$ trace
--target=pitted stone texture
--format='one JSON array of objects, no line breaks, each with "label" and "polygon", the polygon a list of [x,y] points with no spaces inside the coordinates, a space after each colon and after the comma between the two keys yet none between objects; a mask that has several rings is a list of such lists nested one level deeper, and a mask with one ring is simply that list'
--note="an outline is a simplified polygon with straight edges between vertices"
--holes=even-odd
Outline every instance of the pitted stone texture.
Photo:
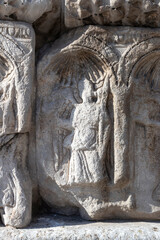
[{"label": "pitted stone texture", "polygon": [[68,29],[91,24],[96,25],[101,25],[105,26],[110,25],[138,26],[153,27],[160,27],[160,0],[130,0],[86,0],[88,1],[80,0],[63,0],[65,1],[57,0],[0,0],[0,19],[7,20],[11,20],[24,21],[29,23],[33,23],[34,28],[36,33],[36,46],[39,50],[46,42],[50,42],[55,40],[59,35],[63,33]]},{"label": "pitted stone texture", "polygon": [[26,162],[28,154],[28,140],[31,124],[32,112],[34,97],[34,33],[31,25],[19,23],[2,21],[0,23],[0,79],[1,83],[0,90],[0,204],[2,221],[7,225],[17,227],[23,227],[30,223],[31,218],[32,188]]},{"label": "pitted stone texture", "polygon": [[38,65],[37,114],[37,156],[38,178],[41,197],[57,213],[69,214],[78,213],[85,219],[99,220],[111,218],[152,219],[159,219],[160,207],[159,191],[160,187],[159,143],[160,133],[159,127],[160,91],[159,69],[160,61],[160,30],[125,27],[100,27],[90,26],[74,30],[58,39],[44,54]]},{"label": "pitted stone texture", "polygon": [[139,26],[160,27],[160,0],[87,0],[89,1],[81,0],[65,0],[65,25],[70,28],[91,24],[110,25],[126,25]]},{"label": "pitted stone texture", "polygon": [[61,32],[61,28],[62,22],[61,20],[63,12],[61,9],[61,1],[59,0],[0,0],[0,19],[3,20],[10,20],[23,21],[29,23],[34,23],[34,28],[36,32],[36,47],[39,48],[43,46],[44,42],[51,41],[55,40],[56,36]]},{"label": "pitted stone texture", "polygon": [[50,42],[55,40],[59,35],[63,33],[69,28],[73,28],[90,24],[107,26],[108,25],[140,26],[151,27],[160,27],[160,1],[158,0],[98,0],[63,0],[65,1],[57,0],[0,0],[0,19],[7,20],[11,20],[24,21],[29,23],[33,23],[34,28],[36,33],[36,45],[38,49],[42,47],[46,42]]},{"label": "pitted stone texture", "polygon": [[27,22],[32,23],[43,15],[44,13],[52,10],[52,0],[9,0],[0,0],[0,19],[15,20],[19,20]]},{"label": "pitted stone texture", "polygon": [[1,45],[0,52],[1,56],[0,69],[1,84],[0,89],[1,94],[0,103],[0,110],[1,108],[0,117],[0,136],[5,134],[18,133],[24,133],[29,131],[31,122],[33,95],[32,96],[33,88],[34,66],[34,44],[35,46],[34,32],[32,28],[29,24],[25,24],[13,22],[1,21],[0,24],[0,41]]},{"label": "pitted stone texture", "polygon": [[[51,24],[50,21],[57,21],[57,24],[63,24],[63,20],[64,20],[66,27],[72,28],[88,24],[113,25],[122,25],[145,26],[156,27],[160,26],[160,21],[159,17],[160,9],[160,1],[158,0],[104,0],[90,0],[86,1],[82,0],[63,0],[65,1],[57,0],[0,0],[0,19],[15,20],[19,20],[28,22],[32,23],[43,16],[42,22],[48,21],[49,26]],[[58,22],[61,17],[61,23]]]},{"label": "pitted stone texture", "polygon": [[[36,47],[39,48],[41,47],[49,41],[54,41],[58,35],[62,32],[63,32],[63,12],[61,2],[63,1],[57,0],[51,0],[53,1],[48,2],[49,8],[47,11],[42,5],[42,8],[44,12],[45,13],[38,18],[34,20],[37,20],[35,21],[34,21],[33,26],[35,30],[36,34]],[[47,1],[43,0],[41,4],[40,2],[39,5],[41,5],[42,3],[46,4],[47,4]],[[37,9],[38,11],[38,3],[37,5]],[[52,4],[49,3],[51,2]]]},{"label": "pitted stone texture", "polygon": [[0,228],[0,238],[7,240],[19,240],[23,239],[28,240],[74,240],[121,240],[146,240],[150,239],[159,240],[160,238],[160,227],[158,222],[132,222],[120,221],[96,222],[90,223],[92,222],[83,221],[76,217],[62,217],[54,215],[48,216],[42,216],[38,218],[35,218],[28,228],[22,229],[15,229],[8,227],[4,228],[2,225]]}]

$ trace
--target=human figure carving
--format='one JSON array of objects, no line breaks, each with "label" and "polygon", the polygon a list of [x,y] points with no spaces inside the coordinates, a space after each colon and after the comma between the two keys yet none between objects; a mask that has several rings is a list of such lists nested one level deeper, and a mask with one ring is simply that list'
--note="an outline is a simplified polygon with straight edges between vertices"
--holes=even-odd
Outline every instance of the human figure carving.
[{"label": "human figure carving", "polygon": [[[62,55],[58,55],[53,65],[53,69],[56,74],[55,78],[49,82],[51,91],[49,95],[45,96],[42,105],[42,111],[46,109],[46,111],[42,114],[41,112],[41,117],[46,119],[44,122],[46,131],[48,132],[48,119],[52,119],[49,123],[51,131],[48,133],[50,137],[47,145],[52,147],[49,160],[44,161],[49,165],[53,164],[54,168],[56,181],[62,186],[70,186],[75,184],[88,183],[88,184],[100,182],[109,178],[106,167],[107,157],[107,149],[110,138],[111,128],[111,122],[107,108],[107,104],[109,93],[109,82],[111,73],[105,62],[100,57],[93,53],[82,48],[81,50],[75,48],[70,52],[66,52]],[[59,67],[63,64],[64,66],[63,73]],[[63,178],[58,177],[62,171]],[[76,55],[78,59],[74,59]],[[76,65],[73,63],[77,61]]]},{"label": "human figure carving", "polygon": [[[0,90],[1,94],[0,99],[0,199],[1,217],[4,224],[15,227],[23,227],[30,223],[31,217],[31,204],[32,200],[31,187],[31,183],[27,167],[26,166],[26,162],[28,151],[28,140],[29,124],[31,113],[30,107],[31,99],[28,94],[29,102],[28,107],[25,107],[26,102],[25,96],[28,89],[27,82],[25,88],[22,79],[20,79],[19,72],[15,62],[4,49],[4,53],[1,53],[0,62],[0,67],[1,85]],[[24,88],[22,92],[22,84]]]},{"label": "human figure carving", "polygon": [[[74,129],[73,140],[70,146],[71,150],[71,157],[69,163],[69,184],[80,183],[93,183],[98,182],[108,176],[104,176],[104,166],[105,156],[110,135],[110,125],[111,125],[109,116],[107,112],[106,106],[108,89],[108,83],[107,79],[104,79],[103,86],[101,88],[94,91],[94,84],[85,77],[81,80],[78,85],[80,96],[83,101],[82,103],[76,104],[75,110],[72,117],[72,125]],[[104,89],[105,87],[106,96],[102,93]]]}]

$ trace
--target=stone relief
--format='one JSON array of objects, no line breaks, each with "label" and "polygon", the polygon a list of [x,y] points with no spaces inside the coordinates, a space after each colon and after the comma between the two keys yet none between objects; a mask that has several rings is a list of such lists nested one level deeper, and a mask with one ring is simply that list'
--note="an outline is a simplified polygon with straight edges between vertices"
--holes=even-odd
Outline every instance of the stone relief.
[{"label": "stone relief", "polygon": [[36,125],[37,145],[37,164],[40,194],[43,200],[51,207],[52,211],[65,214],[72,214],[78,211],[83,218],[97,220],[115,217],[141,219],[159,219],[160,204],[159,199],[159,169],[158,156],[159,122],[158,118],[159,114],[159,39],[160,35],[159,30],[153,30],[124,27],[104,27],[90,26],[73,30],[59,39],[44,53],[42,58],[39,62],[37,71],[38,77],[37,84],[37,121]]},{"label": "stone relief", "polygon": [[[30,20],[28,15],[23,16],[23,11],[29,11],[32,1],[16,1],[13,7],[13,1],[8,1],[6,11],[10,8],[9,14],[3,18],[12,18],[13,8],[19,9],[14,14],[18,19],[34,22],[37,39],[37,50],[43,45],[42,49],[36,51],[36,61],[37,73],[34,77],[34,34],[32,28],[24,23],[6,22],[0,22],[0,127],[0,212],[2,220],[5,225],[20,228],[27,226],[31,220],[32,205],[42,201],[48,205],[51,212],[67,215],[79,214],[83,219],[92,220],[112,219],[114,218],[155,220],[159,219],[160,207],[160,166],[159,161],[160,121],[160,88],[159,79],[160,33],[159,29],[124,27],[106,27],[93,25],[126,25],[153,26],[158,27],[159,1],[67,1],[36,1],[35,6],[39,2],[41,11],[37,10]],[[58,18],[59,23],[54,36],[45,37],[55,24]],[[60,32],[65,33],[53,43],[44,45],[48,40],[52,41]],[[55,20],[45,27],[49,19]],[[84,26],[73,30],[67,30],[78,26]],[[33,78],[37,79],[35,87]],[[2,1],[0,5],[7,4]],[[56,14],[53,14],[53,7]],[[95,24],[88,26],[82,25]]]},{"label": "stone relief", "polygon": [[0,79],[1,83],[0,90],[0,205],[2,221],[3,221],[5,225],[9,225],[15,227],[24,227],[29,223],[31,218],[32,193],[32,187],[26,163],[28,152],[28,136],[30,128],[33,100],[33,86],[34,69],[33,65],[34,61],[34,35],[31,27],[24,24],[5,22],[0,22],[0,41],[1,45],[0,50]]},{"label": "stone relief", "polygon": [[36,35],[36,48],[39,49],[45,45],[48,42],[54,41],[67,30],[77,27],[91,24],[92,25],[99,25],[106,26],[110,25],[117,26],[153,27],[160,27],[160,22],[159,18],[160,12],[160,0],[86,0],[88,1],[80,0],[13,0],[0,0],[0,20],[7,20],[22,21],[27,22],[33,25]]},{"label": "stone relief", "polygon": [[86,1],[82,0],[65,0],[65,25],[69,28],[77,27],[90,24],[107,25],[119,25],[139,26],[160,27],[159,17],[160,5],[160,0],[90,0]]},{"label": "stone relief", "polygon": [[[51,133],[53,141],[53,152],[55,165],[54,168],[55,172],[59,171],[63,164],[64,158],[68,156],[68,176],[66,180],[66,184],[84,183],[97,182],[103,178],[103,162],[109,139],[110,131],[110,119],[107,112],[106,103],[108,96],[108,82],[105,75],[105,67],[103,61],[86,50],[76,49],[70,52],[64,52],[64,57],[57,57],[55,65],[50,66],[57,76],[60,74],[59,84],[57,78],[53,79],[51,82],[55,88],[51,94],[53,96],[46,96],[46,101],[43,101],[43,106],[41,107],[45,110],[48,105],[47,112],[45,113],[45,117],[54,119],[51,123],[51,128],[54,128],[53,133]],[[60,72],[59,64],[63,64],[67,67],[63,69],[63,73]],[[46,121],[46,126],[48,129],[48,121]],[[86,68],[88,68],[89,72],[86,72]],[[77,64],[73,65],[76,60]]]},{"label": "stone relief", "polygon": [[32,23],[42,16],[43,14],[52,10],[53,1],[54,2],[56,2],[56,0],[52,1],[52,0],[14,0],[0,0],[0,8],[1,6],[0,13],[0,19],[7,20],[18,20],[25,21],[31,23]]}]

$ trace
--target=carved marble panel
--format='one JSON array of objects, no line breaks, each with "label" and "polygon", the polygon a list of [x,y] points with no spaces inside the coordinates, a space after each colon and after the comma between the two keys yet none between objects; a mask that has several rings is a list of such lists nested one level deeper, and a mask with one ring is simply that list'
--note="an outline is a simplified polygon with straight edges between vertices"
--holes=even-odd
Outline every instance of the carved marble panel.
[{"label": "carved marble panel", "polygon": [[98,220],[109,218],[159,219],[160,209],[160,186],[159,141],[160,137],[159,122],[160,97],[159,93],[160,87],[159,71],[160,67],[160,30],[125,27],[103,27],[89,26],[74,30],[64,35],[53,44],[44,54],[38,64],[37,117],[37,163],[40,194],[44,201],[51,207],[52,211],[67,214],[79,213],[86,219],[94,219]]},{"label": "carved marble panel", "polygon": [[4,22],[0,22],[0,83],[1,81],[0,90],[0,207],[2,220],[4,224],[16,227],[25,227],[30,221],[31,217],[32,189],[26,162],[28,153],[28,138],[31,122],[34,93],[33,76],[34,78],[34,34],[32,28],[27,24]]}]

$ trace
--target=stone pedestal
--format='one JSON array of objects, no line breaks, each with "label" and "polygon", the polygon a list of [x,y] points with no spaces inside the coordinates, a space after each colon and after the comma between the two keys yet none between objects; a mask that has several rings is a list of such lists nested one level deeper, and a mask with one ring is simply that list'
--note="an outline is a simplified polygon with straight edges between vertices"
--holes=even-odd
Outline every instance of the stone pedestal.
[{"label": "stone pedestal", "polygon": [[160,239],[160,226],[159,222],[147,222],[123,221],[117,221],[93,222],[85,221],[77,217],[67,217],[55,215],[44,215],[33,219],[32,223],[28,227],[24,229],[15,229],[11,227],[3,227],[1,224],[0,233],[0,239],[11,240],[137,240],[147,240],[151,239],[158,240]]}]

